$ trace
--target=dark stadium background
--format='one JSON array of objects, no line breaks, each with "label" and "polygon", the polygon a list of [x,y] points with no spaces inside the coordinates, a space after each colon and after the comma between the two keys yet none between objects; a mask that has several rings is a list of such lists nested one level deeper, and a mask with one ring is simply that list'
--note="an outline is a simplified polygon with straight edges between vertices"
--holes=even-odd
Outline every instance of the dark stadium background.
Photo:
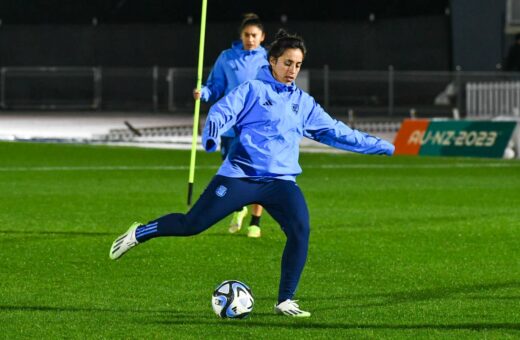
[{"label": "dark stadium background", "polygon": [[[400,70],[453,70],[457,65],[466,70],[494,70],[503,58],[510,39],[503,33],[505,0],[450,0],[290,1],[234,1],[210,0],[208,4],[208,17],[206,55],[206,64],[210,65],[219,52],[237,37],[236,30],[241,13],[252,11],[258,13],[267,25],[268,41],[280,26],[304,35],[311,51],[306,62],[306,67],[321,67],[326,64],[335,69],[364,70],[386,70],[389,64]],[[150,65],[188,67],[196,65],[201,1],[133,0],[35,0],[31,1],[3,0],[0,4],[0,66],[55,65],[146,66]]]}]

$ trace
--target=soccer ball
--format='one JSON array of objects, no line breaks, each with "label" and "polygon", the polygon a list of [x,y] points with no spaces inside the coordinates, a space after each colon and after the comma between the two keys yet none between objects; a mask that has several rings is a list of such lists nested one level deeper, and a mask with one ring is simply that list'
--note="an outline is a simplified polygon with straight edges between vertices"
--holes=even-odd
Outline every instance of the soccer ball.
[{"label": "soccer ball", "polygon": [[212,296],[212,306],[215,313],[222,318],[236,318],[241,319],[247,317],[252,311],[254,303],[254,299],[250,288],[245,284],[239,281],[233,280],[227,280],[218,285],[215,289]]}]

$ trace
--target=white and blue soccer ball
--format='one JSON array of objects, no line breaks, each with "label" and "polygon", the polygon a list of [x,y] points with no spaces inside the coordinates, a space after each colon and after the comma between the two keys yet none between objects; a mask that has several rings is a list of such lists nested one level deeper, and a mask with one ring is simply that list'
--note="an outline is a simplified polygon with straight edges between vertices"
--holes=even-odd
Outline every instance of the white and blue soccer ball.
[{"label": "white and blue soccer ball", "polygon": [[233,280],[227,280],[218,285],[215,289],[212,296],[212,306],[215,313],[222,318],[236,318],[241,319],[247,317],[251,312],[253,310],[254,300],[251,290],[247,285],[239,281]]}]

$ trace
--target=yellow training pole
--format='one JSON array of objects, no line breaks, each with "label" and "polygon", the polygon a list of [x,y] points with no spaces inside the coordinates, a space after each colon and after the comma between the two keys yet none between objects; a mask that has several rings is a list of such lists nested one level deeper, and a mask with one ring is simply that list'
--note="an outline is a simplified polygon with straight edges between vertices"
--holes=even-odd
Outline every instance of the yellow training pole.
[{"label": "yellow training pole", "polygon": [[[199,119],[200,103],[200,99],[196,99],[195,103],[193,125],[193,131],[191,153],[189,173],[188,194],[188,198],[187,203],[189,207],[191,205],[194,177],[196,154],[196,150],[198,134]],[[197,83],[196,88],[200,91],[202,82],[203,64],[205,34],[207,0],[202,0],[201,23],[200,29],[199,52],[198,60]]]}]

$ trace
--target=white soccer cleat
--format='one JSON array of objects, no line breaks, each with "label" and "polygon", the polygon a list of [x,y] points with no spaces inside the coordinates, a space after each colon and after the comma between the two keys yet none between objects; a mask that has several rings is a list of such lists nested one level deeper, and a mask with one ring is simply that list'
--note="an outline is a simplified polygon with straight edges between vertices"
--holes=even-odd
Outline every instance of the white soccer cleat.
[{"label": "white soccer cleat", "polygon": [[243,221],[246,216],[248,212],[248,208],[244,206],[242,210],[238,212],[234,212],[230,226],[228,230],[231,233],[235,233],[240,232]]},{"label": "white soccer cleat", "polygon": [[134,222],[126,232],[118,237],[113,243],[110,250],[109,257],[113,260],[119,259],[122,256],[129,250],[137,245],[138,243],[135,236],[137,228],[143,224],[138,222]]},{"label": "white soccer cleat", "polygon": [[288,299],[274,306],[274,310],[276,314],[280,314],[293,317],[310,317],[312,313],[305,311],[301,310],[296,302],[298,301],[296,300],[292,300]]}]

